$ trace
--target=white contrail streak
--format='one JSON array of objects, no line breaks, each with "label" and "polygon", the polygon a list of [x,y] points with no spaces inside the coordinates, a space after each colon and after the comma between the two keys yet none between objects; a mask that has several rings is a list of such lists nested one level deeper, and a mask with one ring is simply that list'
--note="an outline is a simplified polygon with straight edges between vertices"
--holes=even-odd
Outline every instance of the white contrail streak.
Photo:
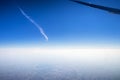
[{"label": "white contrail streak", "polygon": [[37,27],[46,40],[48,41],[48,37],[47,36],[43,30],[42,27],[41,27],[31,18],[19,7],[18,7],[20,11],[23,15],[24,16],[32,23]]}]

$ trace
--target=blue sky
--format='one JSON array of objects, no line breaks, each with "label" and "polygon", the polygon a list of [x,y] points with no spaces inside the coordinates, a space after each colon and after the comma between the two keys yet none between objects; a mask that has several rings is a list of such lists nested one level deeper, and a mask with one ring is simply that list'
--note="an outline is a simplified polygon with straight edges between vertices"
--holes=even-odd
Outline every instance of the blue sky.
[{"label": "blue sky", "polygon": [[[0,18],[0,44],[1,46],[8,45],[28,45],[32,44],[37,45],[49,45],[53,44],[60,45],[73,45],[96,44],[114,44],[119,45],[120,43],[120,15],[113,14],[100,10],[92,8],[75,3],[68,0],[15,0],[17,1],[9,0],[1,0],[0,3],[0,11],[1,9]],[[18,5],[23,9],[25,13],[31,17],[34,20],[43,28],[49,39],[47,43],[44,38],[36,27],[28,20],[23,16],[17,6]],[[120,9],[120,1],[118,0],[84,0],[82,1],[91,2],[97,4],[111,7],[118,8]]]}]

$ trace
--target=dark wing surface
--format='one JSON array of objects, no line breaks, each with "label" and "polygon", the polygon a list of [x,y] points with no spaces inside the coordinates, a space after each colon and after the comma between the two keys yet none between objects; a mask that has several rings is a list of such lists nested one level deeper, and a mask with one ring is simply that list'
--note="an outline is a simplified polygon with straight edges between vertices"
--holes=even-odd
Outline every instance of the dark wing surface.
[{"label": "dark wing surface", "polygon": [[116,14],[120,14],[120,9],[113,8],[109,7],[101,6],[102,5],[97,5],[89,3],[83,2],[84,1],[71,0],[71,1],[84,5],[95,8],[103,10]]}]

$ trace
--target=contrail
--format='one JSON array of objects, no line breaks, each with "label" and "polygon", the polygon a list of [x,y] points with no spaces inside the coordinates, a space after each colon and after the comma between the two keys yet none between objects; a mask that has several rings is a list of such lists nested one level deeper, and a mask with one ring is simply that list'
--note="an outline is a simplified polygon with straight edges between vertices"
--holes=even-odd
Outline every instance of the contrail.
[{"label": "contrail", "polygon": [[46,40],[48,41],[48,37],[47,36],[43,30],[42,27],[40,27],[31,17],[30,19],[30,15],[29,17],[20,7],[18,7],[20,11],[23,15],[24,16],[32,23],[37,27]]}]

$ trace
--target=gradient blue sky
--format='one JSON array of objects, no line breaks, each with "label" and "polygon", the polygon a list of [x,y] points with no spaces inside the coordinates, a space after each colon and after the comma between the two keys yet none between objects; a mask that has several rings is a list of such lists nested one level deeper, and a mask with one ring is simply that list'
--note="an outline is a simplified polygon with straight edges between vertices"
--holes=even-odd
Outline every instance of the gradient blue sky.
[{"label": "gradient blue sky", "polygon": [[[15,0],[17,1],[11,0],[0,0],[0,44],[1,46],[14,45],[31,45],[29,44],[36,45],[49,45],[53,44],[58,45],[73,45],[96,44],[112,44],[119,45],[120,43],[120,15],[113,14],[100,10],[92,8],[75,3],[68,0]],[[49,39],[47,43],[44,38],[36,27],[28,20],[22,15],[17,6],[17,5],[21,6],[22,9],[43,28]],[[120,0],[84,0],[82,1],[91,2],[97,4],[111,7],[118,8],[120,9]]]}]

